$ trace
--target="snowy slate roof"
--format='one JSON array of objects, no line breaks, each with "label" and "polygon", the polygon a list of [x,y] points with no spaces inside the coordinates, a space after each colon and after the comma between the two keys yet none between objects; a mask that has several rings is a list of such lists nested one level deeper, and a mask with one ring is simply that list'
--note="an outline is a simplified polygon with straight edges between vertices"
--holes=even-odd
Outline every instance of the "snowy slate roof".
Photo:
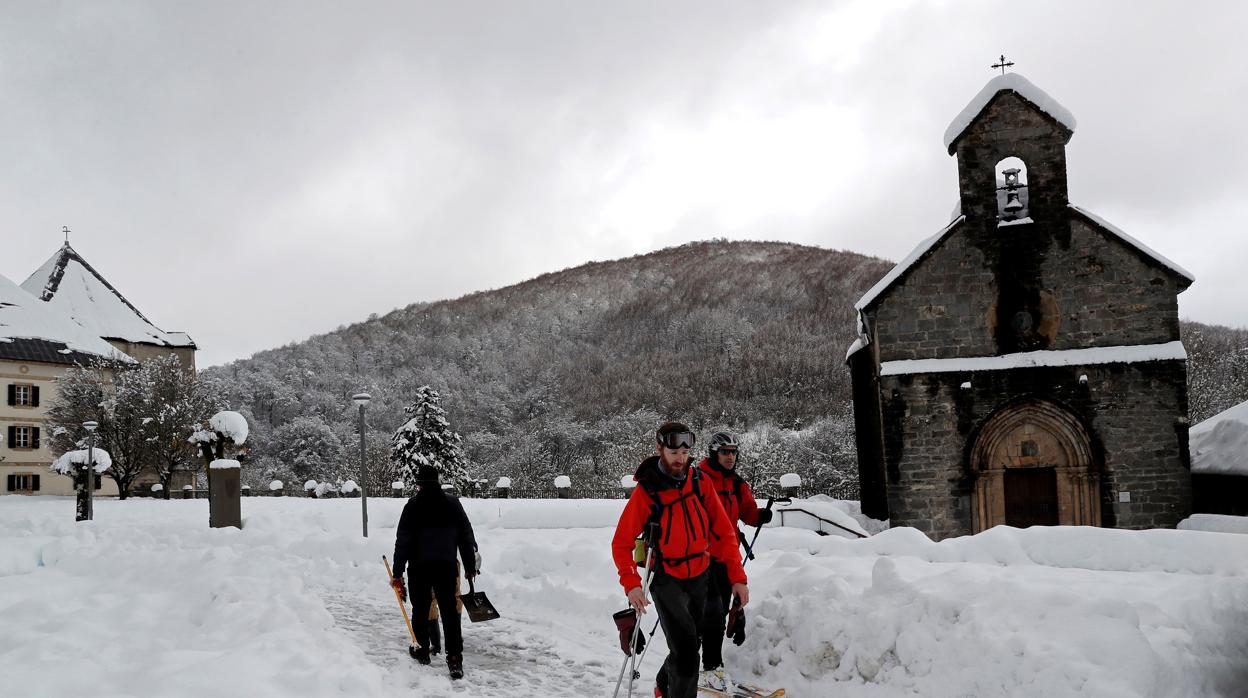
[{"label": "snowy slate roof", "polygon": [[1073,210],[1104,230],[1116,236],[1148,257],[1182,277],[1186,278],[1190,283],[1195,281],[1195,276],[1185,269],[1137,240],[1098,216],[1073,204],[1069,204],[1069,208]]},{"label": "snowy slate roof", "polygon": [[861,311],[869,305],[882,293],[900,278],[925,255],[932,249],[961,222],[965,220],[965,216],[959,215],[936,234],[920,242],[909,255],[901,261],[859,299],[855,305],[855,309]]},{"label": "snowy slate roof", "polygon": [[54,255],[21,285],[27,292],[69,316],[99,337],[135,343],[174,347],[195,347],[194,342],[185,333],[164,331],[158,328],[110,284],[66,242]]},{"label": "snowy slate roof", "polygon": [[130,362],[131,358],[120,352],[94,332],[84,327],[60,311],[38,300],[7,278],[0,276],[0,358],[21,361],[36,361],[48,363],[83,364],[105,357]]},{"label": "snowy slate roof", "polygon": [[994,77],[985,86],[950,123],[944,134],[944,144],[950,154],[954,154],[954,146],[959,138],[1000,92],[1012,91],[1035,106],[1067,129],[1073,132],[1077,123],[1073,114],[1045,92],[1018,73],[1010,73]]},{"label": "snowy slate roof", "polygon": [[1181,340],[1161,344],[1102,347],[1066,350],[1047,350],[1017,353],[995,356],[942,359],[899,360],[881,363],[880,376],[949,372],[966,372],[1004,370],[1035,367],[1072,366],[1118,363],[1133,363],[1168,360],[1183,360],[1188,357]]},{"label": "snowy slate roof", "polygon": [[1192,427],[1189,431],[1189,443],[1193,473],[1248,475],[1248,401],[1228,409]]}]

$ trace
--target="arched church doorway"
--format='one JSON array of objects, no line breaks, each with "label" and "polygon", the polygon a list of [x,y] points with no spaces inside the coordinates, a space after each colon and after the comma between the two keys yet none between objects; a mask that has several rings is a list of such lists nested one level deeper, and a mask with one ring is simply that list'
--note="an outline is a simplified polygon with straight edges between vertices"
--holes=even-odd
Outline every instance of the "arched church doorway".
[{"label": "arched church doorway", "polygon": [[971,453],[972,467],[976,477],[973,506],[973,529],[975,533],[1000,524],[1022,527],[1037,525],[1100,525],[1099,472],[1093,461],[1090,438],[1080,421],[1066,408],[1045,400],[1028,400],[1003,407],[991,416],[980,430]]}]

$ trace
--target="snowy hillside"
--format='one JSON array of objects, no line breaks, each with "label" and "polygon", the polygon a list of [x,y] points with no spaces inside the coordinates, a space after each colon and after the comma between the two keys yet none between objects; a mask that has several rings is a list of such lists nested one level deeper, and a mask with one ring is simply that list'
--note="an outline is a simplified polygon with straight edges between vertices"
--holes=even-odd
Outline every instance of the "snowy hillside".
[{"label": "snowy hillside", "polygon": [[[359,538],[359,500],[244,499],[245,530],[208,530],[206,501],[98,501],[96,522],[74,525],[72,499],[8,498],[0,509],[0,662],[8,696],[466,696],[477,698],[609,695],[622,658],[609,614],[624,605],[607,549],[621,500],[465,500],[485,558],[480,586],[504,615],[499,621],[465,626],[465,680],[452,686],[441,663],[420,668],[406,656],[406,635],[379,558],[389,553],[402,499],[370,500],[371,539]],[[744,647],[725,647],[729,671],[804,698],[854,696],[1235,696],[1248,682],[1248,536],[1194,531],[1127,531],[1073,528],[996,529],[978,536],[933,543],[911,529],[894,529],[861,541],[819,536],[808,530],[769,528],[758,538],[758,559],[748,565],[752,589]],[[662,650],[643,667],[648,682]]]}]

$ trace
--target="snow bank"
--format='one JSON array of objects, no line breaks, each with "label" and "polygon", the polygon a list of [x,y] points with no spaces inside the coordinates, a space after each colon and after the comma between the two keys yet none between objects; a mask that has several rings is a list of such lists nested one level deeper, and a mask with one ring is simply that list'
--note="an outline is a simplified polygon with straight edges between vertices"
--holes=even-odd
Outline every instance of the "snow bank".
[{"label": "snow bank", "polygon": [[1220,413],[1192,427],[1189,431],[1189,439],[1193,473],[1228,474],[1248,475],[1248,402],[1244,402]]},{"label": "snow bank", "polygon": [[1178,523],[1178,529],[1183,530],[1248,534],[1248,517],[1227,515],[1209,514],[1194,514]]},{"label": "snow bank", "polygon": [[[272,498],[249,499],[243,530],[207,528],[207,500],[110,499],[97,502],[95,522],[73,524],[73,498],[9,497],[0,508],[0,586],[6,695],[263,696],[470,696],[477,698],[610,695],[622,658],[610,614],[625,605],[610,557],[610,538],[624,500],[463,500],[486,562],[478,584],[504,616],[485,624],[464,623],[466,678],[452,686],[441,663],[422,668],[406,657],[407,636],[379,557],[391,553],[403,499],[370,500],[370,539],[360,537],[360,506],[355,501]],[[977,536],[934,542],[912,529],[894,529],[860,540],[816,536],[812,531],[768,526],[757,539],[757,559],[746,564],[751,586],[746,643],[725,645],[726,668],[738,677],[808,697],[1188,696],[1240,696],[1248,676],[1248,537],[1195,531],[1124,531],[1072,528],[993,529]],[[641,696],[651,693],[653,673],[665,654],[661,629],[642,669]]]}]

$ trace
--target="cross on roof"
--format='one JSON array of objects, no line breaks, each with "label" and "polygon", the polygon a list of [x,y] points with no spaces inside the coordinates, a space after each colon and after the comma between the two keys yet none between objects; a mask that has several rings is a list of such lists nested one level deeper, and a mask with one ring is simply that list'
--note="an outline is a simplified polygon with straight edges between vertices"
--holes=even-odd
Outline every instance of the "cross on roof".
[{"label": "cross on roof", "polygon": [[68,237],[70,232],[71,232],[69,228],[67,226],[63,226],[62,231],[65,235],[65,241],[68,245]]},{"label": "cross on roof", "polygon": [[999,63],[991,65],[991,68],[1000,68],[1002,72],[1002,75],[1004,75],[1007,67],[1013,66],[1015,64],[1012,62],[1007,62],[1005,56],[1002,54],[999,58]]}]

